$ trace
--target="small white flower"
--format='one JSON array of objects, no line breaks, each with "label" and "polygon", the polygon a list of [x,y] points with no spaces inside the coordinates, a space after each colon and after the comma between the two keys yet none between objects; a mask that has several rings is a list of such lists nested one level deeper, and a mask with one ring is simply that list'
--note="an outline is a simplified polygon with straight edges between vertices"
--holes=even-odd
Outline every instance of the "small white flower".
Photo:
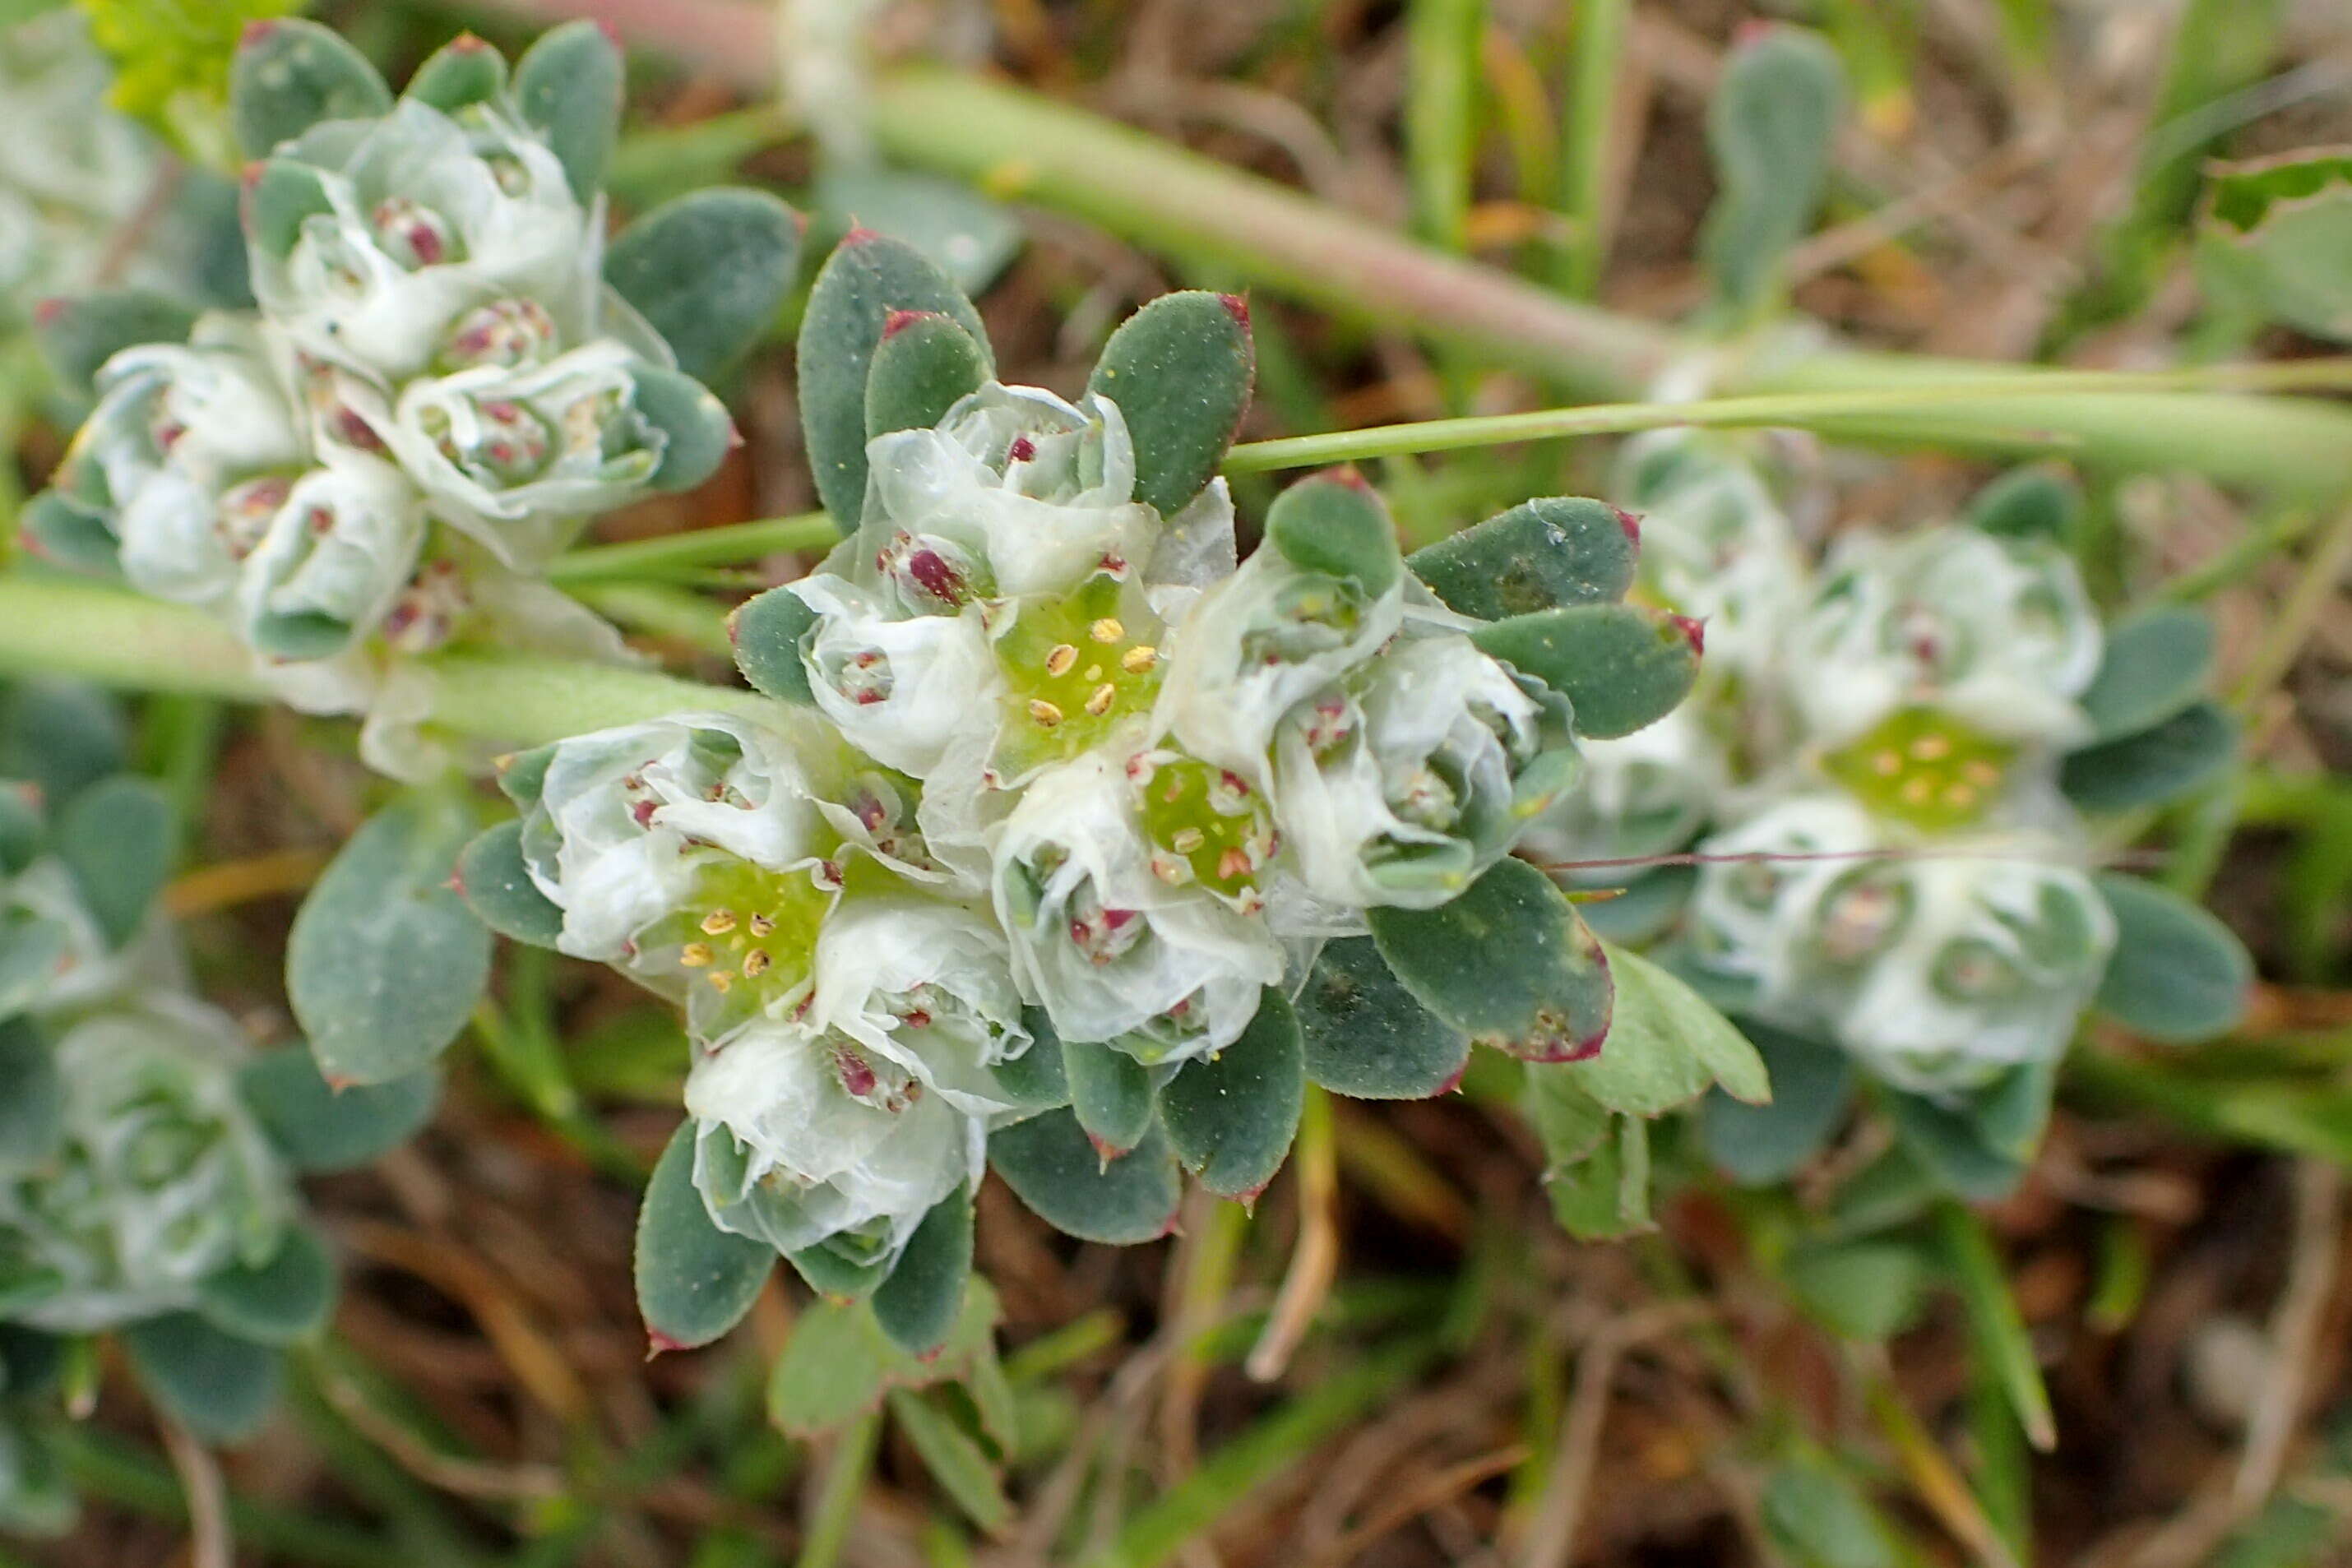
[{"label": "small white flower", "polygon": [[38,298],[59,291],[88,288],[110,256],[118,269],[117,285],[168,289],[184,287],[186,279],[149,245],[121,255],[121,241],[150,195],[163,163],[163,150],[152,136],[105,101],[112,72],[89,38],[87,22],[76,7],[62,7],[11,26],[0,26],[0,122],[9,132],[0,139],[0,319],[27,316]]},{"label": "small white flower", "polygon": [[[1656,722],[1622,738],[1578,742],[1583,766],[1574,789],[1567,791],[1522,841],[1541,861],[1628,860],[1670,853],[1687,845],[1725,804],[1732,785],[1725,747],[1686,704]],[[1636,870],[1608,868],[1577,878],[1596,885],[1622,885]]]},{"label": "small white flower", "polygon": [[1510,849],[1537,813],[1549,808],[1576,766],[1565,727],[1495,662],[1457,633],[1402,638],[1365,667],[1352,691],[1335,685],[1294,707],[1276,737],[1276,818],[1307,889],[1320,899],[1341,905],[1431,907],[1449,901]]},{"label": "small white flower", "polygon": [[2103,647],[2102,631],[2072,560],[2053,546],[1999,539],[1970,528],[1951,525],[1900,538],[1853,536],[1833,554],[1831,570],[1792,636],[1788,656],[1793,698],[1812,736],[1828,747],[1850,741],[1906,707],[1933,707],[1992,737],[2038,746],[2063,746],[2086,737],[2089,726],[2076,702],[2096,671]]},{"label": "small white flower", "polygon": [[266,312],[309,353],[399,382],[425,369],[467,312],[505,298],[535,300],[569,330],[588,319],[600,294],[601,214],[580,205],[551,151],[501,107],[478,104],[455,119],[413,99],[403,99],[389,114],[363,128],[352,144],[317,131],[280,151],[283,157],[329,160],[318,172],[331,211],[309,216],[282,258],[256,246],[253,287]]},{"label": "small white flower", "polygon": [[1687,915],[1695,956],[1717,973],[1749,984],[1769,1009],[1801,1006],[1803,949],[1811,937],[1812,913],[1825,889],[1853,863],[1849,857],[1879,849],[1885,841],[1884,831],[1857,803],[1841,793],[1814,793],[1785,799],[1701,842],[1700,852],[1710,859],[1702,866]]},{"label": "small white flower", "polygon": [[852,895],[828,918],[818,938],[814,989],[804,1022],[818,1033],[837,1032],[919,1078],[968,1115],[985,1116],[1006,1108],[985,1070],[1024,1054],[1031,1046],[1003,935],[985,915],[932,899],[896,892]]},{"label": "small white flower", "polygon": [[110,519],[124,572],[140,591],[184,602],[211,603],[224,598],[307,458],[306,446],[267,362],[258,332],[244,319],[218,313],[201,318],[187,344],[152,343],[123,350],[99,372],[100,402],[76,436],[58,476],[60,488],[69,498]]},{"label": "small white flower", "polygon": [[1063,1040],[1110,1042],[1147,1061],[1176,1061],[1218,1051],[1235,1039],[1255,1015],[1262,988],[1283,977],[1284,952],[1260,921],[1245,916],[1197,885],[1177,884],[1153,873],[1150,845],[1139,831],[1126,771],[1102,753],[1090,753],[1036,777],[998,833],[993,847],[993,892],[997,918],[1011,941],[1013,968],[1025,994],[1043,1005]]},{"label": "small white flower", "polygon": [[262,1264],[274,1253],[295,1208],[289,1177],[241,1098],[236,1077],[247,1047],[235,1024],[222,1013],[188,998],[164,993],[131,1009],[97,1014],[67,1030],[54,1049],[64,1095],[65,1146],[41,1169],[0,1181],[0,1220],[33,1267],[54,1270],[59,1283],[52,1293],[10,1307],[13,1319],[54,1333],[88,1333],[194,1304],[198,1281],[227,1266]]},{"label": "small white flower", "polygon": [[394,414],[380,428],[402,466],[422,490],[434,515],[480,542],[510,566],[537,561],[560,548],[581,519],[638,499],[660,463],[668,437],[635,410],[636,354],[615,340],[602,340],[545,362],[509,367],[489,362],[437,378],[418,378],[402,389]]},{"label": "small white flower", "polygon": [[2059,847],[2044,842],[1993,842],[1943,856],[1849,870],[1824,888],[1816,910],[1807,973],[1839,1040],[1877,1076],[1900,1090],[1948,1096],[1980,1087],[2011,1068],[2059,1057],[2100,982],[2116,935],[2112,914],[2083,872],[2045,860]]},{"label": "small white flower", "polygon": [[1297,567],[1275,549],[1262,548],[1229,577],[1200,594],[1173,632],[1153,724],[1189,753],[1230,768],[1263,784],[1276,727],[1292,708],[1366,661],[1401,628],[1404,603],[1402,583],[1377,599],[1367,599],[1354,584]]},{"label": "small white flower", "polygon": [[244,567],[236,590],[235,609],[245,640],[268,660],[303,662],[332,658],[373,632],[415,571],[426,529],[415,491],[389,465],[356,453],[341,453],[293,482]]},{"label": "small white flower", "polygon": [[991,383],[956,402],[935,429],[887,433],[868,444],[869,483],[860,536],[880,580],[890,585],[911,613],[950,612],[973,597],[1010,597],[1065,591],[1109,561],[1139,565],[1154,542],[1158,520],[1150,507],[1133,500],[1134,461],[1125,421],[1111,401],[1091,392],[1076,407],[1043,389]]},{"label": "small white flower", "polygon": [[984,1128],[906,1066],[838,1030],[820,1031],[798,1023],[761,1019],[697,1054],[686,1088],[686,1109],[698,1123],[694,1178],[716,1224],[791,1252],[823,1243],[848,1244],[877,1263],[896,1260],[925,1214],[966,1181],[977,1182],[984,1159]]},{"label": "small white flower", "polygon": [[996,670],[977,605],[954,614],[896,616],[877,591],[861,588],[843,578],[821,573],[786,586],[819,616],[801,653],[816,705],[855,745],[883,764],[918,778],[928,777],[960,734],[992,727],[996,702]]},{"label": "small white flower", "polygon": [[74,875],[59,861],[45,858],[35,861],[12,877],[0,878],[0,1020],[27,1012],[52,1012],[84,1005],[121,988],[137,969],[132,949],[114,950],[89,911]]}]

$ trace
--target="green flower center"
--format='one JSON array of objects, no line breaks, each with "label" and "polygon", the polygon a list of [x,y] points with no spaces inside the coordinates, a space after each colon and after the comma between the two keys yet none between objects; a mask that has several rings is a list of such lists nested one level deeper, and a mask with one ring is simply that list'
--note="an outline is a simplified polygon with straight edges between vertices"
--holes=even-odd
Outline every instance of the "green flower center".
[{"label": "green flower center", "polygon": [[1150,864],[1154,874],[1171,886],[1201,885],[1223,899],[1253,908],[1261,902],[1255,884],[1258,874],[1276,854],[1279,841],[1263,795],[1246,781],[1223,768],[1175,752],[1160,751],[1139,755],[1128,764],[1128,777],[1137,791],[1145,835],[1152,846]]},{"label": "green flower center", "polygon": [[1977,822],[2000,795],[2017,749],[1931,709],[1914,707],[1896,712],[1850,746],[1824,759],[1824,769],[1874,812],[1928,831],[1949,831]]},{"label": "green flower center", "polygon": [[1129,717],[1149,712],[1162,682],[1157,622],[1130,627],[1121,613],[1119,581],[1108,574],[1098,574],[1060,601],[1023,601],[1013,620],[994,641],[994,653],[1005,678],[1005,710],[994,771],[1008,779],[1091,749]]}]

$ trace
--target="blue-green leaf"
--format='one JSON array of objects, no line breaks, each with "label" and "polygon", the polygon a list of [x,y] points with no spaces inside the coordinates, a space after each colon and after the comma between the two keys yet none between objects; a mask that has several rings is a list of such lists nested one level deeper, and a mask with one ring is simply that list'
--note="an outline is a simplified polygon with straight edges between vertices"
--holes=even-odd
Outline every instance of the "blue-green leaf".
[{"label": "blue-green leaf", "polygon": [[169,797],[151,780],[121,775],[92,785],[74,799],[60,815],[52,836],[53,848],[73,874],[88,908],[110,943],[120,947],[138,932],[156,894],[171,873],[177,856],[177,821]]},{"label": "blue-green leaf", "polygon": [[897,311],[887,318],[874,356],[866,392],[865,423],[869,437],[895,431],[935,428],[958,401],[979,389],[989,377],[986,353],[972,335],[947,314],[925,311]]},{"label": "blue-green leaf", "polygon": [[1700,235],[1700,250],[1721,303],[1735,319],[1746,319],[1769,304],[1778,288],[1785,254],[1809,231],[1823,187],[1832,144],[1844,107],[1843,75],[1836,54],[1818,35],[1789,26],[1759,28],[1732,49],[1707,114],[1708,141],[1717,165],[1718,192]]},{"label": "blue-green leaf", "polygon": [[939,1350],[954,1329],[971,1280],[973,1248],[973,1205],[969,1186],[961,1186],[925,1216],[887,1279],[872,1294],[874,1318],[893,1343],[912,1355],[926,1356]]},{"label": "blue-green leaf", "polygon": [[388,112],[394,105],[390,89],[367,58],[331,28],[298,17],[257,24],[245,31],[230,67],[230,118],[237,144],[247,159],[260,159],[323,120],[369,119]]},{"label": "blue-green leaf", "polygon": [[1760,1056],[1772,1088],[1772,1099],[1762,1104],[1745,1103],[1717,1089],[1703,1103],[1699,1123],[1704,1146],[1716,1166],[1739,1184],[1759,1186],[1783,1181],[1828,1142],[1850,1108],[1854,1089],[1851,1059],[1836,1047],[1748,1020],[1743,1030]]},{"label": "blue-green leaf", "polygon": [[1563,1063],[1556,1070],[1574,1078],[1598,1103],[1610,1111],[1649,1118],[1680,1107],[1718,1084],[1734,1098],[1752,1103],[1768,1103],[1773,1094],[1762,1059],[1738,1030],[1675,976],[1635,952],[1603,946],[1615,990],[1613,1008],[1604,1049],[1589,1060]]},{"label": "blue-green leaf", "polygon": [[461,800],[443,794],[414,794],[398,800],[363,825],[321,874],[294,921],[287,950],[289,999],[327,1080],[338,1084],[383,1084],[429,1065],[462,1029],[488,982],[490,935],[449,885],[457,854],[472,835],[472,822]]},{"label": "blue-green leaf", "polygon": [[1269,507],[1265,523],[1265,541],[1297,568],[1356,583],[1368,597],[1384,596],[1397,581],[1403,568],[1393,521],[1376,492],[1352,469],[1339,469],[1310,476],[1283,491]]},{"label": "blue-green leaf", "polygon": [[0,1176],[19,1175],[37,1168],[52,1158],[62,1141],[64,1130],[64,1089],[50,1049],[41,1031],[24,1017],[0,1020]]},{"label": "blue-green leaf", "polygon": [[94,396],[93,378],[109,359],[123,349],[145,343],[184,341],[197,313],[181,302],[141,289],[112,289],[44,301],[34,314],[35,337],[58,384],[79,400]]},{"label": "blue-green leaf", "polygon": [[283,1355],[279,1351],[220,1331],[194,1312],[170,1314],[129,1325],[120,1336],[134,1371],[150,1397],[198,1437],[215,1443],[239,1443],[257,1433],[275,1403],[282,1379]]},{"label": "blue-green leaf", "polygon": [[2070,753],[2061,762],[2060,785],[2067,798],[2085,811],[2107,813],[2161,804],[2192,792],[2211,781],[2236,758],[2239,735],[2235,722],[2215,703],[2200,700],[2150,728]]},{"label": "blue-green leaf", "polygon": [[2103,659],[2093,681],[2079,700],[2101,741],[2142,732],[2176,716],[2201,695],[2211,672],[2216,635],[2210,618],[2200,611],[2182,606],[2158,606],[2126,618],[2108,629]]},{"label": "blue-green leaf", "polygon": [[1565,695],[1572,706],[1578,735],[1594,739],[1626,736],[1664,716],[1687,695],[1696,679],[1702,638],[1696,623],[1665,612],[1620,603],[1577,605],[1513,617],[1475,629],[1470,638],[1482,650]]},{"label": "blue-green leaf", "polygon": [[604,277],[669,343],[684,373],[708,383],[738,362],[774,324],[797,272],[803,221],[790,206],[765,193],[732,187],[691,192],[637,218],[613,243],[604,259]]},{"label": "blue-green leaf", "polygon": [[1577,497],[1542,497],[1530,500],[1412,553],[1405,563],[1450,609],[1492,622],[1551,609],[1620,601],[1633,582],[1638,553],[1638,524],[1631,516],[1598,500]]},{"label": "blue-green leaf", "polygon": [[1380,954],[1398,981],[1432,1013],[1478,1042],[1537,1062],[1570,1061],[1597,1053],[1610,1027],[1612,990],[1607,958],[1560,891],[1538,870],[1524,862],[1506,858],[1453,901],[1433,910],[1372,909],[1368,916]]},{"label": "blue-green leaf", "polygon": [[1065,1073],[1074,1113],[1101,1157],[1108,1162],[1136,1147],[1152,1126],[1154,1107],[1151,1076],[1132,1056],[1106,1043],[1070,1041],[1062,1046]]},{"label": "blue-green leaf", "polygon": [[2095,883],[2116,921],[2117,939],[2095,999],[2099,1008],[2141,1035],[2167,1042],[2190,1042],[2226,1032],[2242,1019],[2253,977],[2252,960],[2232,932],[2214,915],[2168,889],[2137,877],[2101,873]]},{"label": "blue-green leaf", "polygon": [[604,27],[582,19],[553,28],[541,37],[517,62],[511,93],[525,120],[539,130],[563,167],[575,197],[585,205],[599,191],[617,138],[623,105],[624,63],[617,44]]},{"label": "blue-green leaf", "polygon": [[647,1184],[637,1220],[634,1267],[637,1302],[656,1350],[685,1348],[707,1344],[727,1333],[748,1312],[777,1261],[775,1250],[761,1241],[719,1229],[693,1181],[697,1123],[683,1122],[667,1145]]},{"label": "blue-green leaf", "polygon": [[736,664],[751,685],[765,695],[806,706],[814,703],[801,646],[803,638],[816,622],[816,613],[798,596],[780,587],[752,597],[730,613],[727,625]]},{"label": "blue-green leaf", "polygon": [[1171,517],[1210,483],[1236,436],[1255,384],[1255,361],[1247,303],[1236,296],[1188,291],[1160,296],[1127,319],[1107,341],[1089,381],[1088,390],[1109,398],[1122,413],[1133,441],[1136,473],[1135,497]]},{"label": "blue-green leaf", "polygon": [[1335,939],[1324,946],[1296,1004],[1307,1079],[1334,1093],[1366,1099],[1422,1099],[1446,1092],[1459,1081],[1469,1056],[1469,1037],[1429,1011],[1395,978],[1370,936]]},{"label": "blue-green leaf", "polygon": [[237,1338],[261,1344],[282,1345],[308,1336],[325,1323],[333,1305],[338,1280],[325,1242],[310,1228],[297,1224],[286,1229],[276,1255],[259,1266],[233,1265],[199,1281],[196,1311],[211,1326]]},{"label": "blue-green leaf", "polygon": [[1177,1164],[1163,1133],[1155,1125],[1130,1153],[1105,1163],[1073,1112],[1056,1109],[993,1132],[989,1140],[989,1160],[1024,1205],[1055,1228],[1081,1239],[1113,1245],[1129,1245],[1160,1239],[1174,1225],[1181,1192]]},{"label": "blue-green leaf", "polygon": [[521,851],[521,821],[511,818],[483,831],[469,841],[457,862],[457,886],[469,907],[491,929],[512,939],[543,947],[554,947],[562,929],[562,912],[539,889],[527,872]]},{"label": "blue-green leaf", "polygon": [[311,1053],[299,1045],[270,1051],[247,1065],[239,1074],[240,1092],[282,1155],[299,1170],[324,1172],[364,1166],[413,1135],[430,1119],[439,1096],[440,1073],[431,1067],[378,1084],[333,1088],[324,1080]]},{"label": "blue-green leaf", "polygon": [[1296,1136],[1303,1110],[1306,1082],[1299,1024],[1288,1001],[1277,988],[1264,991],[1259,1009],[1245,1030],[1220,1053],[1185,1062],[1160,1091],[1160,1113],[1169,1140],[1184,1166],[1211,1191],[1228,1198],[1253,1201],[1279,1170]]}]

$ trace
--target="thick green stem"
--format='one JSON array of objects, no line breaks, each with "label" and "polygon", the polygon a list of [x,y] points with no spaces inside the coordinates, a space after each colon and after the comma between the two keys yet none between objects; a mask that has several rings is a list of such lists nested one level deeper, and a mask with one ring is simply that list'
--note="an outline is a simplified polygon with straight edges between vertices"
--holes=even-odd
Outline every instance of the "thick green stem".
[{"label": "thick green stem", "polygon": [[[1817,429],[1866,420],[1884,423],[1925,411],[1946,416],[1953,404],[1974,404],[1990,396],[2067,400],[2077,404],[2092,397],[2131,400],[2210,388],[2352,390],[2352,358],[2152,372],[2066,371],[2013,374],[1999,382],[1967,379],[1955,384],[1899,387],[1883,390],[1748,395],[1684,402],[1602,404],[1441,420],[1250,443],[1234,449],[1226,461],[1229,471],[1246,472],[1592,434],[1617,434],[1670,426],[1783,426]],[[2076,445],[2021,418],[2002,426],[1984,425],[1979,437],[2023,446]]]},{"label": "thick green stem", "polygon": [[[64,675],[122,688],[184,693],[253,703],[272,701],[270,690],[254,670],[251,654],[228,630],[201,612],[93,585],[24,576],[0,576],[0,673]],[[615,667],[502,653],[462,652],[436,656],[424,664],[437,678],[433,722],[452,731],[524,747],[590,730],[698,709],[757,715],[773,710],[770,700],[743,689],[711,686],[640,668]]]},{"label": "thick green stem", "polygon": [[545,577],[558,585],[642,578],[685,570],[738,563],[772,554],[829,549],[842,536],[828,514],[817,512],[672,533],[655,538],[579,549],[562,554],[547,564]]}]

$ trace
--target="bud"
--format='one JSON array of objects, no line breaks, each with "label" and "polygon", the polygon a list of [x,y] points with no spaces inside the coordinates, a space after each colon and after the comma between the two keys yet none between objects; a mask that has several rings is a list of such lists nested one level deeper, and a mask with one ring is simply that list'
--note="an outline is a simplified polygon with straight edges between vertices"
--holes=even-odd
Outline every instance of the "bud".
[{"label": "bud", "polygon": [[425,523],[414,494],[389,465],[358,454],[346,454],[297,479],[246,564],[236,591],[235,609],[244,638],[266,658],[283,663],[331,659],[373,632],[414,572],[425,538]]}]

